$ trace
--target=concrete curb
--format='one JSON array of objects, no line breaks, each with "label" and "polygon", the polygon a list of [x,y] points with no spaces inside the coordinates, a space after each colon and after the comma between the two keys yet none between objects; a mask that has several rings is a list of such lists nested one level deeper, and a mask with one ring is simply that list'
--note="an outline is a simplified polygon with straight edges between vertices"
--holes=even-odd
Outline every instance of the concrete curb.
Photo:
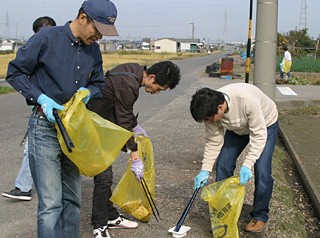
[{"label": "concrete curb", "polygon": [[311,105],[319,106],[320,104],[320,100],[316,99],[312,99],[308,100],[300,99],[302,100],[296,100],[284,101],[279,100],[275,101],[276,105],[277,105],[278,109],[282,110],[283,109],[293,109],[306,106]]},{"label": "concrete curb", "polygon": [[320,195],[312,181],[300,158],[296,151],[295,150],[284,130],[283,131],[280,124],[279,127],[279,135],[284,144],[284,145],[286,149],[289,153],[293,160],[296,168],[297,168],[298,173],[309,197],[314,205],[316,213],[316,214],[320,220]]}]

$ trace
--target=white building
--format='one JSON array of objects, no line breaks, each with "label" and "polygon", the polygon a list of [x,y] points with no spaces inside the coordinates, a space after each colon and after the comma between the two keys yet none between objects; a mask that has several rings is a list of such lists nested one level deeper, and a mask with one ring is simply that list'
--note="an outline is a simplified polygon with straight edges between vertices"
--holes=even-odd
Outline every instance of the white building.
[{"label": "white building", "polygon": [[151,42],[150,38],[144,38],[142,39],[141,48],[143,50],[150,50],[151,48],[150,40]]},{"label": "white building", "polygon": [[168,38],[164,38],[155,41],[154,50],[156,52],[200,52],[200,40],[198,39],[180,39]]},{"label": "white building", "polygon": [[160,39],[155,41],[154,46],[154,52],[177,52],[178,48],[178,43],[173,39],[163,38],[165,39]]},{"label": "white building", "polygon": [[15,47],[15,41],[9,40],[8,41],[6,40],[0,43],[0,51],[13,51]]}]

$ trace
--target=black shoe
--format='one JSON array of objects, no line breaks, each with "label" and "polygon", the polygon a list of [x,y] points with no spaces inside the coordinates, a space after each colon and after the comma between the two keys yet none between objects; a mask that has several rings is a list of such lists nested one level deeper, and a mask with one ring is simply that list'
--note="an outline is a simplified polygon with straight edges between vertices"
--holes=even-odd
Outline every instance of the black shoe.
[{"label": "black shoe", "polygon": [[3,192],[2,195],[4,197],[10,198],[18,200],[29,201],[32,199],[31,192],[31,190],[30,190],[27,192],[23,192],[18,188],[14,188],[16,189],[9,191],[11,192]]}]

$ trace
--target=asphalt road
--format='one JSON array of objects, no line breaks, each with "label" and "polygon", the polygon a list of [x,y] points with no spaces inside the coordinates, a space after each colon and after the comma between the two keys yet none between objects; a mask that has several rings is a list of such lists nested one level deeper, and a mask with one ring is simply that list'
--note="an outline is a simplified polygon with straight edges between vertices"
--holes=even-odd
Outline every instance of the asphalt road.
[{"label": "asphalt road", "polygon": [[[198,88],[205,86],[216,88],[228,83],[226,79],[215,83],[209,78],[202,78],[206,66],[212,63],[222,56],[212,55],[201,58],[194,58],[189,60],[175,61],[181,67],[182,77],[181,82],[176,89],[156,95],[149,95],[142,91],[139,99],[136,104],[135,111],[139,113],[139,123],[145,128],[153,143],[156,172],[156,203],[162,217],[161,222],[156,222],[153,217],[149,223],[140,223],[139,228],[131,231],[121,230],[112,231],[115,237],[129,237],[133,238],[140,237],[156,238],[171,237],[167,230],[176,224],[193,192],[193,178],[199,171],[201,158],[203,150],[203,125],[196,123],[192,118],[189,111],[190,98]],[[19,144],[26,130],[27,120],[31,110],[26,105],[22,96],[16,93],[5,95],[0,95],[0,109],[1,113],[0,126],[0,161],[1,191],[8,191],[14,188],[14,182],[22,161],[23,149]],[[36,237],[36,223],[37,197],[35,193],[32,202],[16,202],[8,199],[0,198],[0,205],[1,214],[0,219],[0,229],[1,237],[8,238],[19,237],[27,238]],[[207,205],[198,196],[184,224],[192,227],[187,237],[212,237]],[[92,237],[92,229],[90,223],[93,180],[88,177],[83,177],[82,184],[81,238]],[[127,165],[127,156],[122,154],[114,164],[115,183],[119,180]]]}]

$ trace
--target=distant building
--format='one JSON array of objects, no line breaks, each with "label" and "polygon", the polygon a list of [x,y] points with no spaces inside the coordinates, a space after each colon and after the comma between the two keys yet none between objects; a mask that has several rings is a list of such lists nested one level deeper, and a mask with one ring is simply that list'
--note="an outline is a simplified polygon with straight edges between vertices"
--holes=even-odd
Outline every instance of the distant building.
[{"label": "distant building", "polygon": [[141,48],[143,50],[150,50],[151,48],[151,42],[150,38],[144,38],[142,39]]},{"label": "distant building", "polygon": [[99,44],[100,51],[103,53],[111,52],[115,52],[117,49],[117,40],[108,41],[103,39],[103,40],[100,41]]},{"label": "distant building", "polygon": [[0,45],[0,51],[14,51],[15,49],[16,44],[15,41],[11,40],[5,40],[1,42]]},{"label": "distant building", "polygon": [[200,48],[201,44],[199,39],[182,39],[168,38],[164,38],[162,39],[156,40],[154,44],[154,51],[157,52],[200,52]]}]

